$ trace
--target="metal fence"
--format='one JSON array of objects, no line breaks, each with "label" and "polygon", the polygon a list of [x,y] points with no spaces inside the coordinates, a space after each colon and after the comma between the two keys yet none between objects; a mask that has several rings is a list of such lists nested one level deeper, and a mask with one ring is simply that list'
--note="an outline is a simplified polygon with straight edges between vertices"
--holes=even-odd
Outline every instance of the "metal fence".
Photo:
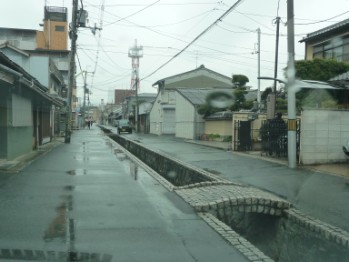
[{"label": "metal fence", "polygon": [[[267,120],[263,121],[260,131],[260,135],[262,148],[262,152],[270,156],[283,157],[287,157],[288,153],[288,146],[287,127],[287,123],[281,119],[277,121],[273,120]],[[297,157],[298,159],[300,148],[300,120],[297,120],[296,138],[297,142]]]},{"label": "metal fence", "polygon": [[[280,119],[273,119],[271,120],[266,120],[262,121],[261,127],[257,129],[253,129],[253,121],[239,121],[241,120],[234,121],[234,134],[233,145],[235,151],[244,151],[261,150],[262,154],[277,157],[287,157],[288,153],[287,121]],[[300,126],[301,122],[298,118],[296,122],[297,124],[296,134],[297,144],[296,148],[297,150],[297,158],[299,158],[300,146]]]}]

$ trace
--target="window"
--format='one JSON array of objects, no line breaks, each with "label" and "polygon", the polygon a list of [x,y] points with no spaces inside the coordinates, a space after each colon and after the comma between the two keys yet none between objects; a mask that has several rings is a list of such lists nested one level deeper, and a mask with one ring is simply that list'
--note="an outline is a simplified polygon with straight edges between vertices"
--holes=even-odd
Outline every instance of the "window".
[{"label": "window", "polygon": [[323,45],[318,45],[320,46],[315,46],[314,49],[314,53],[322,52],[323,50]]},{"label": "window", "polygon": [[349,37],[342,38],[338,37],[329,41],[313,47],[313,58],[318,58],[335,59],[338,61],[348,61],[349,49],[347,42],[349,41]]},{"label": "window", "polygon": [[60,32],[64,32],[65,28],[64,26],[55,26],[55,31]]}]

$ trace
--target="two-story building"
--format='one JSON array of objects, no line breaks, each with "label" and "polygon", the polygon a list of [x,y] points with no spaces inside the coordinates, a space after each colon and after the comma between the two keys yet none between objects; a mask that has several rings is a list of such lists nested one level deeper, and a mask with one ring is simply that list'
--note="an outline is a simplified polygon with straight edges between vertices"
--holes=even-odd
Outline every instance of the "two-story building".
[{"label": "two-story building", "polygon": [[[25,29],[19,28],[0,28],[0,49],[15,62],[20,65],[43,84],[49,88],[49,93],[56,95],[58,97],[66,98],[67,92],[68,76],[70,57],[69,58],[70,51],[67,49],[68,45],[68,17],[67,8],[62,7],[44,6],[44,17],[42,25],[44,30]],[[66,126],[61,122],[64,121],[60,113],[55,113],[56,130],[57,133]],[[77,95],[75,86],[74,84],[72,102],[72,111],[75,112],[77,107]]]},{"label": "two-story building", "polygon": [[299,42],[305,43],[305,60],[311,60],[315,58],[335,59],[338,61],[349,62],[349,19],[347,19],[327,27],[321,29],[311,33],[307,34],[308,35]]},{"label": "two-story building", "polygon": [[[168,134],[176,135],[176,133],[181,133],[182,128],[187,129],[186,125],[181,124],[181,127],[176,128],[176,123],[181,122],[179,111],[177,118],[176,114],[176,110],[183,107],[182,100],[177,101],[176,97],[178,96],[177,91],[179,89],[188,89],[193,90],[198,89],[232,88],[231,78],[218,73],[207,68],[203,65],[202,65],[196,69],[186,72],[165,78],[158,81],[152,85],[157,87],[158,93],[150,114],[150,133],[159,135]],[[182,92],[180,96],[184,96]]]},{"label": "two-story building", "polygon": [[62,107],[65,104],[61,100],[51,96],[48,92],[48,88],[40,83],[35,77],[30,74],[23,68],[0,51],[0,159],[11,160],[29,152],[41,145],[51,138],[53,124],[50,118],[51,110],[52,106]]},{"label": "two-story building", "polygon": [[[344,90],[337,90],[340,94],[342,104],[336,109],[317,108],[311,109],[304,108],[302,112],[300,136],[300,146],[299,161],[303,164],[316,164],[341,162],[346,160],[342,148],[349,138],[348,135],[349,126],[348,121],[349,112],[343,108],[349,99],[348,87],[349,77],[348,72],[328,80],[335,84],[343,86]],[[305,43],[305,60],[311,60],[316,58],[327,59],[333,59],[344,62],[349,63],[349,18],[342,21],[308,34],[300,42]]]}]

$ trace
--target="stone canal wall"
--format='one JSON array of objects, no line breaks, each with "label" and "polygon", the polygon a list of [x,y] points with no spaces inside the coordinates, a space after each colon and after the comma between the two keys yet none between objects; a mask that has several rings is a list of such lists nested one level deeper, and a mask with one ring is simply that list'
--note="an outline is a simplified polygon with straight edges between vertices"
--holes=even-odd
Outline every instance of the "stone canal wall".
[{"label": "stone canal wall", "polygon": [[151,168],[157,172],[175,186],[181,186],[198,183],[205,182],[211,182],[215,181],[219,179],[212,174],[208,172],[202,172],[198,169],[193,167],[185,166],[179,161],[154,150],[145,147],[136,141],[132,141],[121,136],[115,134],[111,134],[110,137],[119,144],[142,161]]}]

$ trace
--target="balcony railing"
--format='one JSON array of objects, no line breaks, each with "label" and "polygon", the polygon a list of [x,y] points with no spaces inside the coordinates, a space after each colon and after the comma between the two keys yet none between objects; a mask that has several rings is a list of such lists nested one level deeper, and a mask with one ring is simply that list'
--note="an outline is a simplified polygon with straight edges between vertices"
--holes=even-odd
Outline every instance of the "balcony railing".
[{"label": "balcony railing", "polygon": [[67,8],[65,7],[45,6],[45,20],[49,20],[66,22],[67,20]]}]

